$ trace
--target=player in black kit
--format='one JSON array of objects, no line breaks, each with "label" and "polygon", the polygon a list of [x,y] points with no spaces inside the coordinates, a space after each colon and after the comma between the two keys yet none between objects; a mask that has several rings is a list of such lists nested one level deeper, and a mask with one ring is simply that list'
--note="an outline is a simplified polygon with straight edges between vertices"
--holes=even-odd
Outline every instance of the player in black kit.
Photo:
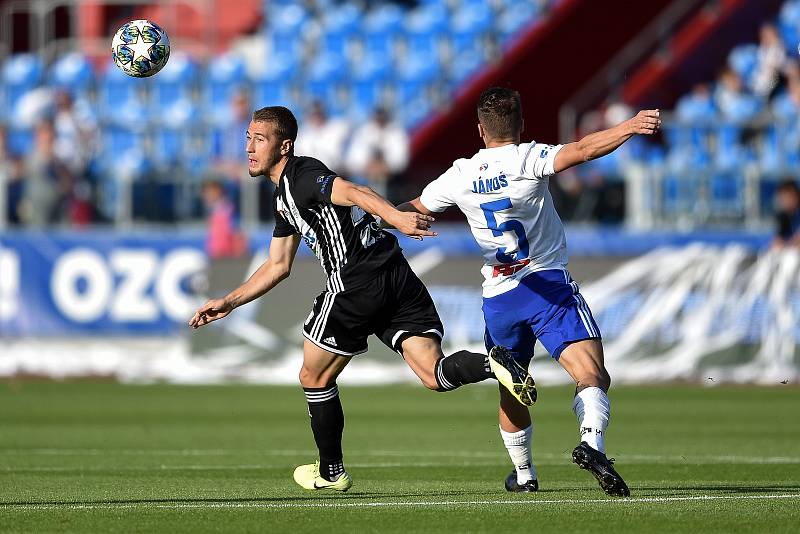
[{"label": "player in black kit", "polygon": [[267,260],[249,279],[222,299],[211,300],[199,308],[188,324],[195,329],[226,316],[234,309],[263,295],[289,275],[301,237],[318,258],[328,278],[325,290],[317,297],[302,330],[306,338],[300,380],[307,399],[313,433],[319,452],[319,462],[297,467],[293,479],[304,488],[348,491],[353,481],[344,468],[341,442],[345,421],[335,379],[354,355],[367,351],[367,337],[373,333],[392,349],[398,351],[427,388],[438,391],[447,391],[496,376],[509,390],[524,390],[531,382],[528,373],[502,352],[488,356],[461,350],[445,358],[440,347],[444,329],[427,289],[409,267],[394,235],[381,229],[373,214],[408,236],[419,239],[436,235],[429,227],[434,218],[418,213],[402,212],[367,187],[358,186],[342,178],[314,158],[293,155],[298,123],[289,109],[277,106],[255,110],[246,135],[250,176],[268,176],[276,186],[274,205],[276,223]]}]

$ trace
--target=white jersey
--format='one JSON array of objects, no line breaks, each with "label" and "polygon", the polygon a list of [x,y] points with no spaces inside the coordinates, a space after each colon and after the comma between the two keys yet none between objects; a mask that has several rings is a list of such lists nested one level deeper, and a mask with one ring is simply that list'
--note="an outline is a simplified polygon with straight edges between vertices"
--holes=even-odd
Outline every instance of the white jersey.
[{"label": "white jersey", "polygon": [[481,248],[485,266],[480,270],[484,276],[483,297],[490,297],[498,295],[516,287],[524,276],[532,272],[547,269],[565,269],[567,264],[566,240],[562,223],[555,209],[548,188],[548,179],[554,172],[554,159],[562,145],[548,145],[534,143],[512,144],[480,150],[473,158],[456,160],[451,168],[427,186],[419,197],[423,206],[433,212],[439,212],[455,204],[466,216],[475,239]]}]

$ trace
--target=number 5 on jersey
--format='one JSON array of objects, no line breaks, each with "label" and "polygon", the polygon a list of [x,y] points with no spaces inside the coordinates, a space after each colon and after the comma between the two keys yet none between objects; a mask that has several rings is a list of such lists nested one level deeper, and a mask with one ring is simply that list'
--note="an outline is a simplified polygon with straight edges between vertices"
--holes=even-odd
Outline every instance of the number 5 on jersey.
[{"label": "number 5 on jersey", "polygon": [[527,258],[529,254],[529,246],[524,227],[520,221],[514,220],[508,220],[498,225],[495,217],[495,213],[513,208],[510,198],[502,198],[493,201],[480,204],[489,228],[494,236],[502,236],[505,232],[509,232],[513,231],[517,237],[517,252],[508,255],[506,248],[499,248],[496,252],[496,257],[499,262],[508,264]]}]

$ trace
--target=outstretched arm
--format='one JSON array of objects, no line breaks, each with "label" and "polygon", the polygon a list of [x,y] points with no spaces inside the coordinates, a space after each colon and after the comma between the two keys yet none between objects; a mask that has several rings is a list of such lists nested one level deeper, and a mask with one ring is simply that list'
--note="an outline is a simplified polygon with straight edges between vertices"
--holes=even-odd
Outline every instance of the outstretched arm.
[{"label": "outstretched arm", "polygon": [[290,275],[291,269],[301,237],[297,234],[286,237],[275,237],[271,240],[268,258],[248,280],[223,298],[210,300],[200,307],[189,322],[189,326],[196,329],[209,323],[225,317],[234,309],[255,299],[265,294]]},{"label": "outstretched arm", "polygon": [[427,209],[421,202],[420,197],[414,199],[406,202],[397,206],[397,210],[403,212],[411,212],[418,213],[426,215],[432,215],[433,212]]},{"label": "outstretched arm", "polygon": [[564,145],[556,155],[554,163],[554,172],[559,172],[584,162],[604,156],[612,152],[633,136],[637,134],[650,135],[657,131],[661,123],[659,110],[642,110],[636,116],[609,129],[590,134],[578,141]]},{"label": "outstretched arm", "polygon": [[399,210],[392,204],[368,187],[358,185],[337,176],[333,184],[331,194],[331,200],[335,205],[344,206],[351,206],[355,205],[374,215],[379,217],[388,224],[410,237],[418,239],[428,236],[436,236],[437,234],[429,229],[434,219],[430,215]]}]

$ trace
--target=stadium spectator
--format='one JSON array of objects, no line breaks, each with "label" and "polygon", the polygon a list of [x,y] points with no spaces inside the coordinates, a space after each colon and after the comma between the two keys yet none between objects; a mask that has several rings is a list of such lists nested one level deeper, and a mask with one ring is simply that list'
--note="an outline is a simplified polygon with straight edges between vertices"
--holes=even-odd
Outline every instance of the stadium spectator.
[{"label": "stadium spectator", "polygon": [[35,127],[35,141],[33,149],[26,159],[24,166],[24,189],[21,210],[21,217],[26,224],[33,227],[44,227],[51,224],[63,223],[69,221],[70,205],[74,183],[74,177],[67,166],[55,153],[55,131],[52,121],[42,121]]},{"label": "stadium spectator", "polygon": [[55,130],[55,143],[54,150],[59,159],[76,175],[84,175],[94,153],[97,136],[97,125],[91,113],[86,109],[77,109],[70,93],[66,91],[61,91],[56,94],[54,126]]},{"label": "stadium spectator", "polygon": [[9,223],[19,223],[17,208],[22,195],[22,184],[20,180],[19,165],[18,159],[13,156],[8,149],[7,140],[7,132],[5,128],[0,125],[0,229]]},{"label": "stadium spectator", "polygon": [[389,114],[384,108],[377,108],[369,121],[360,127],[354,132],[346,158],[346,166],[348,171],[353,177],[364,181],[379,194],[385,194],[389,186],[390,181],[405,170],[408,164],[409,158],[410,141],[404,128],[398,124],[391,121]]},{"label": "stadium spectator", "polygon": [[231,201],[226,197],[224,187],[220,182],[211,180],[205,183],[202,190],[203,198],[208,214],[208,225],[206,243],[206,251],[211,259],[240,257],[247,249],[247,239],[240,229],[235,209]]},{"label": "stadium spectator", "polygon": [[755,94],[765,98],[769,96],[777,86],[782,72],[786,63],[786,52],[784,44],[777,28],[774,24],[768,23],[763,25],[760,30],[760,41],[757,58],[757,64],[752,81],[752,89]]},{"label": "stadium spectator", "polygon": [[329,118],[322,104],[318,101],[313,103],[306,119],[299,130],[295,148],[297,154],[308,156],[327,162],[330,168],[342,172],[342,164],[345,154],[345,146],[350,130],[350,125],[346,120],[342,119]]},{"label": "stadium spectator", "polygon": [[238,193],[240,182],[247,177],[247,160],[245,156],[245,133],[249,124],[251,111],[251,105],[248,93],[240,89],[231,96],[229,121],[215,132],[213,147],[213,169],[212,174],[217,178],[223,180],[225,187],[229,192],[233,191]]},{"label": "stadium spectator", "polygon": [[780,123],[794,123],[800,113],[800,78],[796,79],[789,79],[787,83],[786,91],[780,94],[773,99],[771,106],[774,119]]},{"label": "stadium spectator", "polygon": [[698,83],[693,87],[691,92],[679,100],[676,106],[676,114],[679,121],[683,123],[692,124],[704,124],[708,123],[714,119],[716,115],[712,94],[708,84],[704,83]]},{"label": "stadium spectator", "polygon": [[800,247],[800,188],[795,180],[791,179],[787,179],[778,186],[776,193],[776,234],[772,244],[773,248],[781,248],[789,246],[794,247]]},{"label": "stadium spectator", "polygon": [[725,67],[720,74],[714,97],[715,105],[725,119],[732,122],[742,122],[753,118],[758,111],[760,106],[757,98],[745,92],[742,81],[738,74],[729,67]]},{"label": "stadium spectator", "polygon": [[788,81],[796,80],[800,80],[800,62],[793,58],[787,60],[783,72],[784,77]]}]

